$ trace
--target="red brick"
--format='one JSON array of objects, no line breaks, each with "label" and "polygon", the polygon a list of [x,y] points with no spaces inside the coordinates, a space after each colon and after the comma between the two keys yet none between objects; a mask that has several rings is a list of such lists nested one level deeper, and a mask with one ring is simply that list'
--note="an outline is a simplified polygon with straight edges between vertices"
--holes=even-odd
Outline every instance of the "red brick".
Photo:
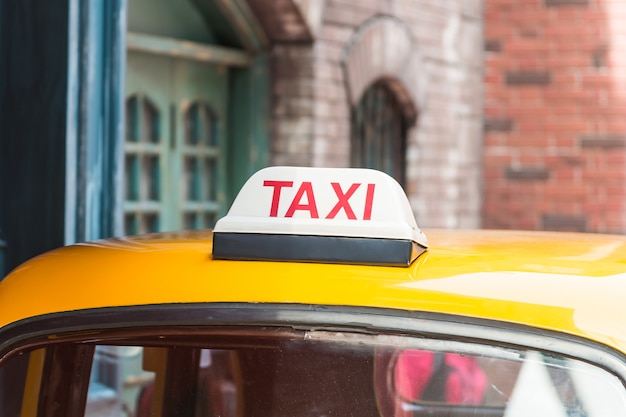
[{"label": "red brick", "polygon": [[588,73],[582,75],[581,79],[582,83],[582,87],[587,89],[590,88],[609,88],[613,86],[615,81],[611,74],[603,73]]},{"label": "red brick", "polygon": [[549,68],[546,64],[547,56],[542,56],[538,54],[531,54],[529,55],[518,55],[513,59],[509,59],[509,71],[540,71]]},{"label": "red brick", "polygon": [[544,190],[545,195],[549,198],[555,198],[561,200],[582,199],[588,195],[588,189],[587,185],[580,185],[570,184],[563,182],[556,185],[547,185]]},{"label": "red brick", "polygon": [[580,38],[589,36],[590,31],[588,26],[597,22],[590,22],[589,21],[589,25],[575,25],[565,24],[551,25],[547,25],[543,28],[543,32],[546,38],[549,38],[554,40],[558,40],[562,38],[569,38],[573,37]]},{"label": "red brick", "polygon": [[545,94],[545,89],[538,89],[524,88],[522,89],[508,90],[508,95],[517,101],[522,100],[526,102],[535,102],[540,104],[544,102]]},{"label": "red brick", "polygon": [[544,166],[544,160],[542,156],[535,153],[529,152],[525,152],[519,154],[518,160],[519,164],[523,166]]},{"label": "red brick", "polygon": [[563,168],[554,169],[554,167],[552,171],[554,180],[558,182],[565,181],[573,182],[577,180],[580,176],[579,169],[568,167]]},{"label": "red brick", "polygon": [[490,20],[488,14],[486,17],[488,21],[491,21],[495,23],[489,25],[485,25],[484,32],[485,38],[492,39],[507,39],[513,37],[515,34],[515,28],[505,22],[496,20]]},{"label": "red brick", "polygon": [[579,116],[587,107],[574,104],[566,104],[558,106],[552,106],[548,108],[544,109],[544,111],[552,115],[559,116]]},{"label": "red brick", "polygon": [[493,71],[488,72],[490,73],[485,73],[484,78],[484,80],[485,84],[490,85],[494,85],[498,86],[503,84],[503,77],[502,73],[497,72]]},{"label": "red brick", "polygon": [[539,133],[525,134],[517,132],[508,135],[507,140],[507,145],[513,147],[523,150],[528,148],[537,150],[544,151],[549,142],[549,138],[544,134]]},{"label": "red brick", "polygon": [[[626,155],[624,151],[620,150],[617,150],[612,152],[608,152],[606,156],[606,160],[607,164],[620,166],[626,169]],[[626,190],[623,191],[626,192]]]},{"label": "red brick", "polygon": [[550,112],[550,109],[547,109],[543,106],[529,105],[525,103],[521,103],[519,104],[512,104],[507,107],[507,113],[513,118],[519,118],[530,117],[534,118],[538,116],[545,116],[547,112]]},{"label": "red brick", "polygon": [[518,38],[516,39],[508,40],[503,43],[503,51],[506,53],[511,53],[517,55],[531,53],[533,57],[542,54],[548,54],[552,49],[550,44],[541,39],[524,39]]},{"label": "red brick", "polygon": [[485,72],[503,72],[513,68],[511,58],[504,54],[491,54],[485,58],[486,67],[485,68]]},{"label": "red brick", "polygon": [[573,68],[590,68],[592,61],[590,55],[585,52],[574,51],[569,53],[561,53],[548,56],[542,61],[547,68],[558,69],[565,69],[570,70]]},{"label": "red brick", "polygon": [[560,89],[565,87],[570,89],[574,88],[578,89],[580,85],[581,78],[579,74],[571,71],[552,71],[552,76],[553,84],[558,86],[554,88],[558,88]]},{"label": "red brick", "polygon": [[557,19],[562,22],[567,22],[572,25],[577,24],[584,23],[584,19],[587,14],[588,10],[587,8],[577,7],[560,7],[558,8],[554,8],[552,9],[555,13]]},{"label": "red brick", "polygon": [[524,120],[518,120],[516,124],[518,131],[526,133],[531,132],[546,132],[546,123],[544,120],[536,119],[526,119]]},{"label": "red brick", "polygon": [[[624,169],[604,169],[599,167],[592,170],[587,170],[582,173],[582,180],[584,181],[605,182],[603,181],[609,182],[611,179],[623,181],[626,177]],[[621,195],[623,198],[623,190]]]},{"label": "red brick", "polygon": [[550,89],[544,89],[542,93],[547,104],[563,104],[579,103],[591,105],[597,105],[597,100],[594,95],[593,92],[580,90],[568,89],[559,86],[558,88]]},{"label": "red brick", "polygon": [[510,14],[510,23],[515,26],[519,26],[524,24],[530,22],[541,25],[542,27],[547,25],[549,21],[553,19],[552,13],[546,13],[546,11],[539,8],[530,8],[520,9],[516,10],[515,12]]}]

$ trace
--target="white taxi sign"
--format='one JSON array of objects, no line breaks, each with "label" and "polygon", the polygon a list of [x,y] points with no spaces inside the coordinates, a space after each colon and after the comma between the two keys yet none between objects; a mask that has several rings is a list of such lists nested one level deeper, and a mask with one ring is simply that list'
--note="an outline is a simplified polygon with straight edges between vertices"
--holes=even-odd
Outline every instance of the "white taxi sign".
[{"label": "white taxi sign", "polygon": [[[405,242],[401,246],[405,249],[410,247],[410,254],[399,263],[404,264],[410,263],[427,245],[426,237],[418,228],[406,195],[399,184],[390,176],[382,172],[368,169],[342,168],[270,167],[259,171],[250,178],[242,188],[227,215],[216,223],[214,234],[214,258],[269,259],[369,263],[390,263],[379,260],[369,260],[377,257],[369,253],[355,254],[359,250],[391,249],[395,242]],[[332,252],[324,246],[340,253],[327,253],[317,256],[305,252]],[[273,255],[263,254],[269,246],[276,246],[269,250]],[[242,247],[252,245],[250,252]],[[350,259],[344,259],[347,250]],[[233,246],[226,250],[224,246]]]}]

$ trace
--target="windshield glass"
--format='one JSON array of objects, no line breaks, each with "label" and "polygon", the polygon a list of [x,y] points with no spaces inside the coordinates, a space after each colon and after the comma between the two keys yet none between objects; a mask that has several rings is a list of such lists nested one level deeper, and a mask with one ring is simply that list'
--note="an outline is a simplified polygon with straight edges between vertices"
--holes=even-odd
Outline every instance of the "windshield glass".
[{"label": "windshield glass", "polygon": [[[626,393],[620,379],[605,370],[584,362],[533,350],[517,350],[487,345],[420,338],[364,335],[332,332],[298,332],[267,328],[261,332],[230,332],[223,335],[143,338],[122,343],[54,343],[11,358],[0,369],[4,381],[14,381],[13,395],[1,398],[1,416],[188,416],[192,417],[215,416],[228,417],[367,416],[394,417],[435,415],[440,416],[519,416],[540,415],[544,417],[580,416],[599,417],[622,416],[626,414]],[[54,409],[63,413],[50,413]]]}]

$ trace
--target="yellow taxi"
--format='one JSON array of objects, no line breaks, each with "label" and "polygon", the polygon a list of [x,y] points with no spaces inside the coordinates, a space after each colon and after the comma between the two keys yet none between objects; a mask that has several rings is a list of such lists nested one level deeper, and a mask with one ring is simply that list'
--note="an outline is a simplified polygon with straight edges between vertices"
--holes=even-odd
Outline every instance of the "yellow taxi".
[{"label": "yellow taxi", "polygon": [[259,171],[245,184],[226,217],[219,220],[214,230],[111,239],[60,248],[25,263],[0,282],[0,417],[102,416],[321,417],[497,416],[588,417],[626,416],[626,237],[616,236],[501,231],[419,230],[401,187],[387,175],[373,170],[273,167]]}]

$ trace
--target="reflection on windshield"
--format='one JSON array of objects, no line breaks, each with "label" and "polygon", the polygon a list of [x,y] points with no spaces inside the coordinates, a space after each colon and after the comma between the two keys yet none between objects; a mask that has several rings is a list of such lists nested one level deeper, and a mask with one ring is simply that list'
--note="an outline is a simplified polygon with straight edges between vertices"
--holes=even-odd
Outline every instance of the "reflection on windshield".
[{"label": "reflection on windshield", "polygon": [[393,384],[391,390],[396,398],[394,416],[426,415],[428,409],[447,409],[449,415],[465,415],[470,408],[482,415],[495,415],[507,417],[525,417],[531,415],[562,417],[571,416],[597,417],[619,415],[618,410],[624,411],[625,399],[622,385],[608,373],[586,363],[552,355],[531,351],[520,353],[520,360],[514,360],[451,352],[405,349],[396,354],[387,371]]},{"label": "reflection on windshield", "polygon": [[449,404],[479,405],[484,403],[487,378],[476,357],[454,353],[407,349],[399,353],[394,370],[395,391],[403,400],[412,402],[425,401],[434,401]]},{"label": "reflection on windshield", "polygon": [[0,369],[2,379],[15,381],[14,396],[0,398],[0,414],[4,417],[47,416],[51,406],[62,412],[53,415],[100,417],[296,417],[327,416],[418,417],[422,416],[557,417],[609,417],[626,415],[626,392],[617,376],[588,363],[541,352],[423,338],[360,335],[341,332],[310,332],[269,329],[251,332],[230,330],[227,334],[195,335],[149,338],[124,343],[117,337],[115,346],[107,345],[104,337],[98,344],[65,342],[53,343],[9,359]]}]

